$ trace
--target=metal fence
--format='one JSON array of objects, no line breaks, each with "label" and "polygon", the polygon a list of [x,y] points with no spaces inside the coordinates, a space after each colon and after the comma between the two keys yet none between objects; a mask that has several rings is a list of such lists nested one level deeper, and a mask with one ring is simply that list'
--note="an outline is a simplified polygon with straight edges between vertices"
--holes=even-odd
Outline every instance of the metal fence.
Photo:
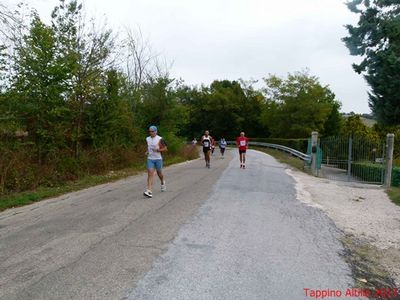
[{"label": "metal fence", "polygon": [[367,183],[384,184],[385,166],[385,143],[382,141],[373,141],[363,137],[341,136],[334,136],[320,139],[318,145],[320,151],[317,155],[321,162],[318,172],[318,176],[335,180],[363,182]]},{"label": "metal fence", "polygon": [[[249,142],[249,145],[271,148],[283,151],[304,161],[305,167],[309,167],[314,175],[340,181],[350,181],[377,184],[383,184],[388,188],[392,183],[392,163],[394,134],[387,134],[386,141],[375,141],[364,137],[340,136],[335,136],[318,139],[318,132],[313,132],[312,137],[308,142],[308,148],[306,153],[281,145],[277,144],[258,142]],[[227,141],[228,144],[237,144],[233,141]]]}]

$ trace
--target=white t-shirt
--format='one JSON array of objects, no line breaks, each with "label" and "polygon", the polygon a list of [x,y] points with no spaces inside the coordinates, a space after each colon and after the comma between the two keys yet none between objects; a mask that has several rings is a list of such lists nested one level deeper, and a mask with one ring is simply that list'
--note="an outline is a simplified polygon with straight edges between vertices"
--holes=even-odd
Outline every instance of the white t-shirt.
[{"label": "white t-shirt", "polygon": [[220,143],[220,147],[222,148],[226,148],[227,144],[227,143],[225,139],[223,141],[221,138]]},{"label": "white t-shirt", "polygon": [[157,149],[159,149],[159,142],[163,138],[157,135],[154,138],[150,136],[149,135],[146,139],[148,150],[148,159],[153,159],[157,160],[158,159],[162,159],[162,156],[160,152],[157,152]]}]

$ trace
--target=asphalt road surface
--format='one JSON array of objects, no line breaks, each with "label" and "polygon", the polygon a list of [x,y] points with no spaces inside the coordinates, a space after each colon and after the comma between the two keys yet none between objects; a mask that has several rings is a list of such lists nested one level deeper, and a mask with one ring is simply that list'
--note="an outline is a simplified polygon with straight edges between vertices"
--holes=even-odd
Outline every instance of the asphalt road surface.
[{"label": "asphalt road surface", "polygon": [[0,299],[307,299],[304,289],[325,290],[344,290],[354,285],[349,267],[339,255],[343,250],[338,239],[341,234],[325,214],[296,200],[294,181],[284,171],[285,167],[263,153],[249,150],[246,170],[240,169],[236,151],[228,151],[225,159],[220,159],[217,153],[212,160],[211,169],[206,169],[202,159],[166,168],[167,192],[161,194],[157,180],[152,200],[141,196],[145,186],[145,175],[134,176],[120,181],[91,188],[21,208],[11,209],[0,214]]}]

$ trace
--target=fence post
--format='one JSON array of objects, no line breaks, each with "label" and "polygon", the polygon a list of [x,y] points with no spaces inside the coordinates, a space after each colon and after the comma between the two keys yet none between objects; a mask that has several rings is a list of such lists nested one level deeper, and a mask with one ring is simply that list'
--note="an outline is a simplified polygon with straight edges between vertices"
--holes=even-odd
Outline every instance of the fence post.
[{"label": "fence post", "polygon": [[386,159],[385,178],[384,183],[385,187],[389,188],[391,186],[392,172],[393,159],[394,141],[394,134],[392,133],[388,133],[386,139],[386,145],[387,149],[386,150]]},{"label": "fence post", "polygon": [[312,175],[316,176],[318,175],[317,166],[317,160],[316,162],[317,156],[317,152],[318,136],[318,132],[313,131],[311,135],[311,147],[312,145],[311,152],[311,169]]},{"label": "fence post", "polygon": [[347,176],[347,180],[350,181],[351,181],[351,175],[352,159],[352,136],[350,133],[349,137],[348,152],[348,163]]}]

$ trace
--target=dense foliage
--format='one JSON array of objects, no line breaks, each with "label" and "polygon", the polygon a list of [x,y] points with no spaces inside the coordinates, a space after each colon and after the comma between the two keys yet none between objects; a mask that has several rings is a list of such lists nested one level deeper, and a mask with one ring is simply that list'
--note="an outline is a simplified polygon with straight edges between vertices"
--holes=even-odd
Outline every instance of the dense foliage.
[{"label": "dense foliage", "polygon": [[264,79],[266,86],[265,90],[266,98],[266,106],[262,118],[263,123],[267,126],[270,131],[272,137],[284,137],[288,138],[297,137],[308,137],[311,131],[317,131],[323,135],[331,135],[339,132],[340,129],[341,119],[339,111],[341,104],[335,99],[335,95],[330,90],[328,86],[322,86],[316,77],[311,76],[304,72],[301,72],[293,74],[289,74],[287,79],[283,79],[273,75]]},{"label": "dense foliage", "polygon": [[208,86],[190,86],[169,76],[168,70],[151,51],[139,32],[128,31],[118,37],[104,24],[100,26],[93,21],[86,22],[80,3],[75,0],[60,0],[59,4],[53,11],[50,24],[44,23],[36,12],[19,7],[16,12],[10,12],[2,5],[0,15],[0,93],[0,193],[31,189],[41,185],[53,185],[94,173],[104,173],[116,168],[142,163],[144,159],[144,139],[147,127],[151,124],[158,125],[160,135],[166,138],[170,155],[180,152],[185,141],[200,137],[204,130],[208,129],[214,137],[232,139],[243,129],[249,137],[301,139],[301,149],[305,140],[314,129],[324,136],[337,134],[353,126],[347,124],[339,112],[341,104],[329,88],[320,84],[318,79],[307,72],[297,72],[282,78],[271,74],[260,83],[241,80],[216,80]]},{"label": "dense foliage", "polygon": [[369,104],[375,116],[380,123],[386,125],[400,125],[400,4],[398,0],[353,0],[346,3],[351,11],[360,15],[359,21],[357,26],[347,25],[349,36],[343,39],[352,54],[363,57],[361,63],[353,65],[355,72],[363,74],[371,89],[369,96]]}]

